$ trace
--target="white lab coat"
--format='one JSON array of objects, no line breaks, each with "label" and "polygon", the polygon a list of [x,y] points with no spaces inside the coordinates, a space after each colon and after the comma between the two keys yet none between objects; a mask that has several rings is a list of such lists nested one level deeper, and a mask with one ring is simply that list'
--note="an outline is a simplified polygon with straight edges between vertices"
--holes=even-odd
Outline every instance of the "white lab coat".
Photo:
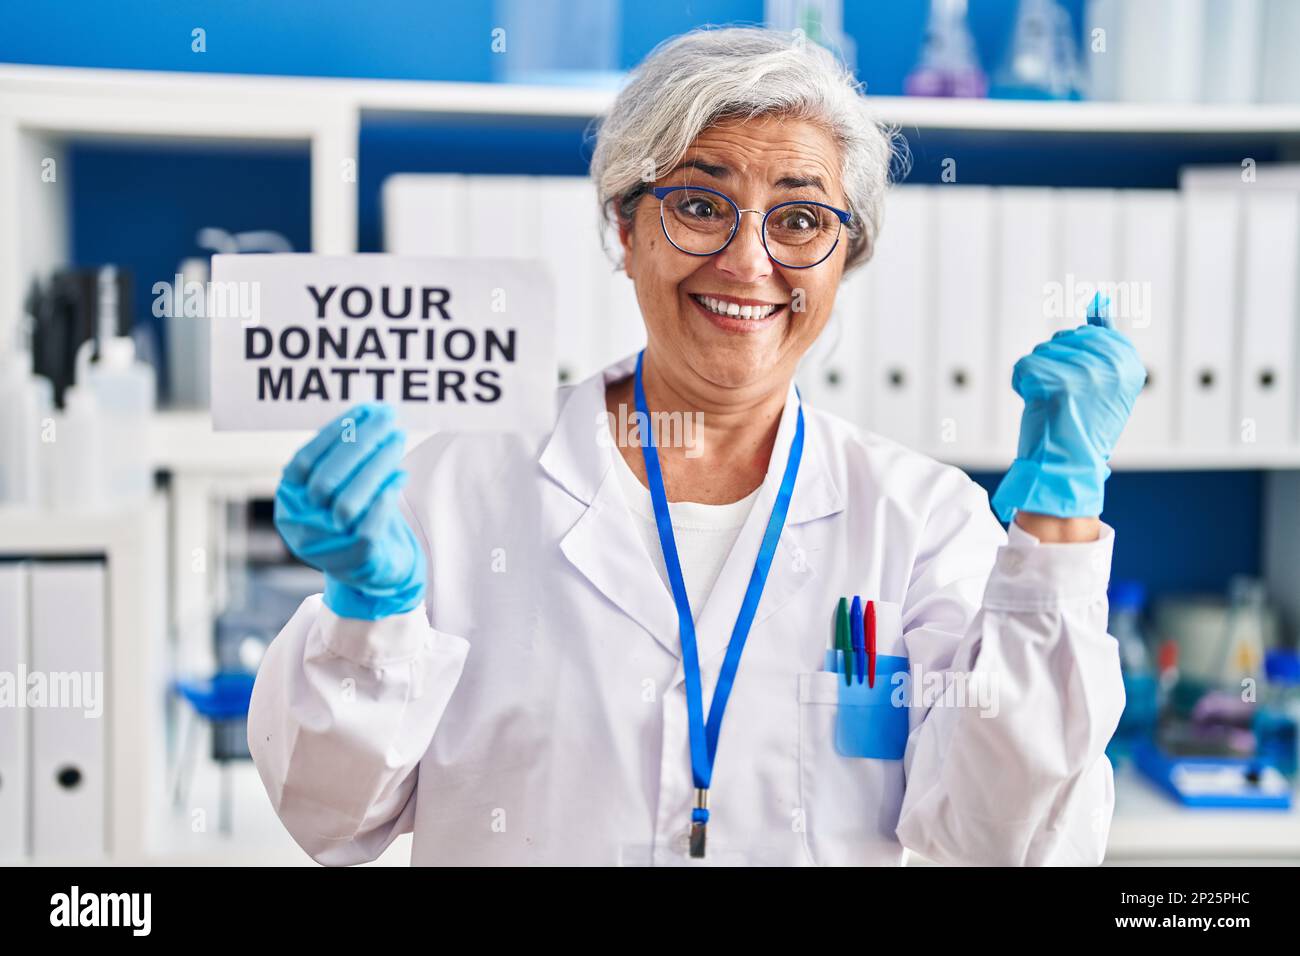
[{"label": "white lab coat", "polygon": [[[401,833],[413,830],[413,864],[682,864],[694,796],[676,610],[627,510],[606,437],[604,383],[631,373],[630,358],[562,393],[555,430],[538,444],[513,435],[435,435],[408,454],[404,509],[429,557],[428,592],[422,608],[377,622],[343,619],[309,597],[272,644],[257,676],[249,718],[250,749],[276,811],[299,844],[321,864],[349,864],[374,859]],[[1113,772],[1103,753],[1124,702],[1116,643],[1106,632],[1111,528],[1094,544],[1043,545],[1013,524],[1010,544],[982,489],[960,471],[806,406],[806,446],[787,520],[724,719],[714,773],[706,864],[900,864],[908,847],[938,862],[978,864],[1096,864],[1103,856],[1113,805]],[[843,757],[834,748],[835,676],[822,670],[839,597],[854,594],[899,606],[901,627],[880,635],[879,653],[907,656],[913,672],[959,671],[997,682],[997,709],[914,704],[903,760]],[[707,603],[695,612],[707,707],[793,439],[796,399],[791,387],[765,484]]]}]

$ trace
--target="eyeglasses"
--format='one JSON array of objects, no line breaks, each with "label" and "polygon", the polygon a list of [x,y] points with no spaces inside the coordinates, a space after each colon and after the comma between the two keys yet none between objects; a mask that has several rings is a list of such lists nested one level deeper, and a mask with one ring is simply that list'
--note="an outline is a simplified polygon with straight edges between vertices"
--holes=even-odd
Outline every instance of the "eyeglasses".
[{"label": "eyeglasses", "polygon": [[736,235],[742,213],[762,214],[761,238],[767,255],[775,262],[787,268],[809,268],[823,262],[836,247],[843,226],[851,221],[852,214],[823,203],[805,200],[784,201],[766,211],[740,208],[731,198],[716,190],[693,186],[665,186],[652,188],[653,195],[660,200],[660,219],[666,238],[678,250],[694,256],[712,256],[724,250]]}]

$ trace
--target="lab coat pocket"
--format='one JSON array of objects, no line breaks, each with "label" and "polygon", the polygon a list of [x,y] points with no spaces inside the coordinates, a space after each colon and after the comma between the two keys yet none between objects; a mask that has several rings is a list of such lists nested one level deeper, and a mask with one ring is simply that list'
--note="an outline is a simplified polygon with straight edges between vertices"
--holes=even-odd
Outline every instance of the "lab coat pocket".
[{"label": "lab coat pocket", "polygon": [[909,728],[909,714],[904,694],[908,663],[907,658],[881,654],[875,664],[877,675],[874,683],[837,679],[838,706],[835,739],[836,748],[844,757],[898,760],[904,756]]},{"label": "lab coat pocket", "polygon": [[809,856],[819,865],[897,864],[903,852],[895,833],[904,790],[903,753],[906,744],[908,708],[892,706],[893,683],[887,675],[897,668],[890,658],[888,670],[882,665],[875,687],[860,691],[847,688],[842,674],[825,671],[798,675],[800,798],[804,812],[804,837]]}]

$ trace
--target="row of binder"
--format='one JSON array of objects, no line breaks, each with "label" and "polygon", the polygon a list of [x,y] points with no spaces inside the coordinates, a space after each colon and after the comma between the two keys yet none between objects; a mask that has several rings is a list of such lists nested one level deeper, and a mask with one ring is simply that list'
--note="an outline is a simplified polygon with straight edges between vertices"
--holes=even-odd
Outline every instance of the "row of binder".
[{"label": "row of binder", "polygon": [[1022,402],[1009,385],[1015,361],[1057,330],[1079,324],[1096,285],[1131,276],[1129,315],[1117,314],[1116,323],[1135,339],[1148,370],[1148,383],[1126,435],[1130,441],[1169,445],[1173,426],[1171,305],[1175,292],[1180,202],[1175,192],[938,186],[897,188],[888,197],[884,224],[873,260],[842,283],[831,325],[804,363],[809,398],[845,417],[908,444],[950,458],[987,452],[1014,453]]},{"label": "row of binder", "polygon": [[1178,191],[961,187],[901,187],[891,193],[876,257],[842,284],[831,327],[809,357],[804,370],[810,396],[844,416],[913,446],[950,458],[1011,455],[1015,448],[1022,402],[1009,386],[1015,361],[1058,330],[1080,324],[1095,289],[1109,295],[1115,325],[1133,340],[1149,376],[1117,451],[1254,453],[1296,447],[1299,398],[1296,387],[1297,268],[1300,264],[1300,186],[1275,173],[1243,184],[1241,170],[1188,170]]},{"label": "row of binder", "polygon": [[105,652],[106,575],[104,561],[0,561],[0,680],[6,683],[0,708],[0,861],[11,862],[30,857],[40,860],[98,857],[105,851],[106,801],[106,707]]},{"label": "row of binder", "polygon": [[[808,399],[856,423],[950,460],[1013,456],[1022,402],[1009,386],[1015,360],[1060,329],[1079,324],[1097,287],[1111,297],[1114,322],[1138,346],[1149,378],[1118,450],[1211,452],[1276,450],[1299,446],[1296,379],[1297,267],[1300,261],[1300,179],[1278,168],[1232,169],[1187,170],[1180,190],[1075,189],[946,185],[896,187],[887,196],[884,226],[872,261],[844,278],[828,327],[801,366],[800,381]],[[561,377],[573,381],[638,348],[645,338],[630,281],[613,267],[598,237],[593,186],[585,178],[400,175],[385,182],[385,247],[403,254],[523,256],[547,261],[557,282]]]}]

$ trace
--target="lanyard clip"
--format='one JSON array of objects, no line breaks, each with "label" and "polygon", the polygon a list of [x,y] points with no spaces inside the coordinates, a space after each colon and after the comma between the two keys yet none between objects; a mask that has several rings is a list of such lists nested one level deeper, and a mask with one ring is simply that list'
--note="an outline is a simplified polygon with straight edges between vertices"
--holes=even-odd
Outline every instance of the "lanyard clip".
[{"label": "lanyard clip", "polygon": [[696,788],[696,806],[692,813],[692,821],[689,840],[689,857],[697,859],[705,858],[706,842],[706,830],[709,817],[708,804],[708,790],[704,788]]},{"label": "lanyard clip", "polygon": [[702,859],[705,857],[706,840],[706,823],[693,822],[690,829],[689,846],[689,854],[691,858]]}]

